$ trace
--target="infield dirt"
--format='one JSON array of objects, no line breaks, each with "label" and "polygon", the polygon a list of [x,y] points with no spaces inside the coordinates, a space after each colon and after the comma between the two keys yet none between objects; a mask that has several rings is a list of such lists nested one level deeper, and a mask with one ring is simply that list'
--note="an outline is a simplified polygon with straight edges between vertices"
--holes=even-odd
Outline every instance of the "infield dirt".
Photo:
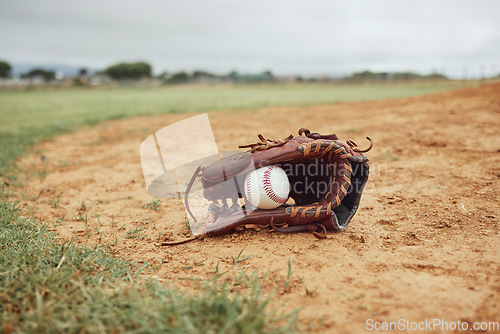
[{"label": "infield dirt", "polygon": [[[259,132],[267,138],[284,138],[303,127],[322,134],[336,133],[341,140],[352,139],[362,147],[366,145],[365,136],[371,136],[375,147],[369,152],[371,175],[357,214],[343,233],[328,233],[327,239],[319,240],[308,233],[282,234],[263,229],[259,231],[246,230],[173,247],[159,247],[158,241],[186,238],[185,213],[181,200],[165,199],[157,202],[147,193],[141,168],[139,149],[141,142],[155,131],[190,116],[186,114],[164,115],[109,121],[55,138],[38,146],[34,153],[18,162],[31,176],[23,202],[36,208],[35,216],[54,230],[61,239],[75,238],[79,244],[109,244],[115,255],[149,264],[154,271],[146,270],[145,276],[171,282],[181,289],[188,287],[196,290],[199,283],[214,277],[214,272],[229,271],[221,280],[257,270],[265,293],[276,291],[276,305],[286,312],[300,306],[299,322],[304,326],[322,324],[317,332],[348,333],[365,332],[366,320],[381,321],[440,319],[447,321],[500,321],[500,211],[499,200],[500,178],[500,83],[495,83],[473,88],[412,98],[303,107],[286,107],[230,112],[213,112],[209,115],[219,150],[237,150],[238,145],[256,142]],[[292,262],[291,278],[287,277],[290,258]],[[240,258],[250,257],[240,262],[234,261],[242,251]]]}]

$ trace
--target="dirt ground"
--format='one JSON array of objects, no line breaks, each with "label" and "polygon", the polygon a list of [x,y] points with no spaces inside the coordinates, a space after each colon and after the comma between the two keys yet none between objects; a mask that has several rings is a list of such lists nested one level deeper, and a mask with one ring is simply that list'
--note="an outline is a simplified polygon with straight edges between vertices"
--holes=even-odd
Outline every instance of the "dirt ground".
[{"label": "dirt ground", "polygon": [[[160,115],[107,122],[56,138],[39,146],[34,153],[19,162],[32,175],[23,201],[36,208],[36,217],[45,222],[62,238],[75,238],[82,245],[98,242],[111,245],[114,254],[148,264],[157,270],[147,272],[146,276],[174,282],[180,288],[196,286],[195,279],[211,279],[216,271],[229,270],[227,277],[239,275],[239,267],[249,274],[255,270],[264,277],[262,282],[265,292],[277,291],[276,304],[286,311],[300,306],[300,323],[304,326],[322,324],[318,332],[345,333],[364,333],[367,320],[382,321],[441,319],[452,321],[500,321],[500,211],[499,200],[500,178],[500,82],[478,87],[420,97],[360,103],[341,103],[308,107],[285,107],[233,112],[213,112],[209,115],[219,150],[237,150],[238,145],[256,142],[259,132],[267,138],[283,138],[303,127],[324,134],[335,133],[343,140],[352,139],[362,147],[366,146],[366,135],[374,140],[374,148],[369,152],[371,175],[358,212],[344,233],[329,233],[327,240],[319,240],[309,233],[292,234],[247,230],[220,237],[209,238],[173,247],[158,246],[158,240],[185,238],[185,210],[179,200],[165,199],[156,207],[146,189],[142,173],[139,150],[141,142],[151,133],[191,115]],[[285,289],[290,258],[292,270],[289,286]],[[235,264],[235,260],[242,251],[240,258],[252,256]]]}]

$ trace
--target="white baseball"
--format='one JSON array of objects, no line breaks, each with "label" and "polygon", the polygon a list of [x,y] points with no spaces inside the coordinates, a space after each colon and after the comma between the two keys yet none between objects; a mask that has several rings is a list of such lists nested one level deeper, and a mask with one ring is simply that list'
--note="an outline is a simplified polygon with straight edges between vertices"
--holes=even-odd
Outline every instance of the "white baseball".
[{"label": "white baseball", "polygon": [[277,165],[272,165],[270,166],[260,168],[251,172],[246,176],[245,183],[245,193],[246,197],[252,206],[262,209],[273,209],[278,207],[286,202],[288,198],[290,190],[290,184],[285,171]]}]

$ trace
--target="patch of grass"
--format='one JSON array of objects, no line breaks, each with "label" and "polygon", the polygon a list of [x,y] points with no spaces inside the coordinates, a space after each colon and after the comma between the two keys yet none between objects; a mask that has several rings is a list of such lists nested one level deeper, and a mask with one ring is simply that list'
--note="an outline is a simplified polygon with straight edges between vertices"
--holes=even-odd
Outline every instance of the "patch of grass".
[{"label": "patch of grass", "polygon": [[292,271],[292,259],[290,258],[288,262],[288,265],[287,278],[283,287],[285,292],[288,292],[290,287],[289,288],[290,282]]},{"label": "patch of grass", "polygon": [[344,131],[349,134],[353,134],[359,132],[359,129],[352,127],[349,128]]},{"label": "patch of grass", "polygon": [[142,208],[149,209],[157,211],[161,210],[161,205],[163,205],[163,203],[158,199],[153,199],[152,201],[147,204],[143,205]]},{"label": "patch of grass", "polygon": [[380,157],[382,160],[386,160],[395,161],[399,159],[399,156],[393,153],[392,152],[389,148],[381,153]]},{"label": "patch of grass", "polygon": [[49,205],[53,208],[57,208],[58,205],[60,201],[60,196],[56,197],[58,198],[50,198],[48,201]]},{"label": "patch of grass", "polygon": [[129,239],[133,239],[142,240],[148,236],[144,233],[145,229],[138,226],[133,230],[127,231],[125,234],[124,238]]},{"label": "patch of grass", "polygon": [[83,211],[87,211],[87,203],[86,205],[85,200],[82,200],[81,204],[80,202],[80,210]]},{"label": "patch of grass", "polygon": [[[252,333],[263,332],[288,333],[295,329],[296,314],[282,315],[271,310],[272,299],[263,295],[257,280],[251,281],[249,290],[232,292],[235,288],[231,284],[219,285],[212,284],[203,286],[199,293],[186,292],[182,293],[169,286],[165,286],[154,280],[141,279],[140,273],[146,266],[138,268],[129,261],[109,256],[104,247],[79,247],[68,241],[58,244],[46,227],[26,218],[21,218],[22,211],[19,203],[8,200],[3,195],[0,205],[0,319],[4,331],[40,332],[117,332],[132,331],[147,332]],[[203,265],[200,260],[194,265]]]},{"label": "patch of grass", "polygon": [[242,249],[238,255],[236,256],[238,257],[233,257],[234,264],[235,263],[237,263],[242,262],[254,256],[255,255],[252,255],[246,256],[242,258],[241,256],[244,250]]},{"label": "patch of grass", "polygon": [[313,296],[316,292],[318,288],[317,286],[314,290],[310,290],[306,285],[302,277],[299,277],[299,280],[302,285],[303,285],[307,296]]}]

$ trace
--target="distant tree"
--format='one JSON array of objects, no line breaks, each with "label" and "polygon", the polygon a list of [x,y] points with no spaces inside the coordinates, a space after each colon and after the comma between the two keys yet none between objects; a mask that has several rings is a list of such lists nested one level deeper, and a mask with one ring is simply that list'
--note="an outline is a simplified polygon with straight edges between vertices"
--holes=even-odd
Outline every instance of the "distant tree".
[{"label": "distant tree", "polygon": [[223,80],[224,79],[220,76],[216,74],[205,71],[202,71],[198,70],[193,72],[191,76],[191,80],[194,82],[219,82]]},{"label": "distant tree", "polygon": [[165,81],[167,80],[169,76],[168,72],[165,71],[161,73],[156,77],[160,80]]},{"label": "distant tree", "polygon": [[27,73],[21,75],[22,78],[32,79],[38,77],[43,79],[46,81],[51,81],[56,79],[56,73],[55,71],[51,71],[38,68],[36,68]]},{"label": "distant tree", "polygon": [[8,63],[4,61],[0,61],[0,78],[8,78],[10,77],[10,73],[12,69],[11,65]]},{"label": "distant tree", "polygon": [[238,72],[233,70],[233,71],[230,72],[227,76],[227,77],[232,78],[234,78],[238,76]]},{"label": "distant tree", "polygon": [[185,72],[181,71],[183,72],[178,72],[173,74],[166,82],[169,84],[176,84],[185,83],[189,82],[190,78],[189,74]]},{"label": "distant tree", "polygon": [[268,70],[268,71],[263,72],[262,74],[269,77],[270,78],[274,79],[274,76],[271,71]]},{"label": "distant tree", "polygon": [[442,74],[436,73],[432,73],[434,74],[427,75],[426,78],[431,79],[442,80],[440,79],[444,80],[448,80],[448,77]]},{"label": "distant tree", "polygon": [[411,72],[398,72],[394,73],[394,80],[399,80],[406,81],[410,80],[421,79],[422,77],[421,75]]},{"label": "distant tree", "polygon": [[203,71],[194,71],[192,75],[193,78],[204,77],[212,78],[216,78],[220,76],[217,75],[209,72]]},{"label": "distant tree", "polygon": [[85,68],[81,68],[79,71],[78,77],[84,77],[88,76],[88,70]]},{"label": "distant tree", "polygon": [[121,63],[108,67],[105,72],[112,78],[118,80],[137,80],[146,77],[151,77],[152,73],[152,67],[148,63],[142,62],[137,62],[135,63]]}]

